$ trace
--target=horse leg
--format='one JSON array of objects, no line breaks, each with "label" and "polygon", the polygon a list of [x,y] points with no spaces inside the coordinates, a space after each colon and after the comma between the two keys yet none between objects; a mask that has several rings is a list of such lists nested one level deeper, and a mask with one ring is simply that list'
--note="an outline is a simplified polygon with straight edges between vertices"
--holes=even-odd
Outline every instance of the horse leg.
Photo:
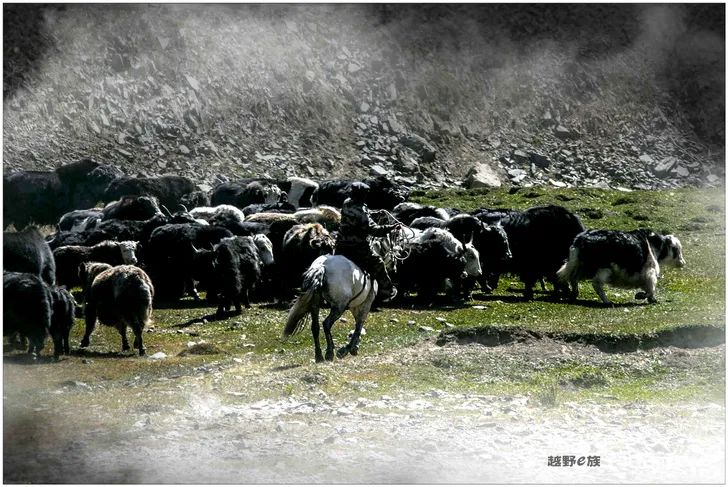
[{"label": "horse leg", "polygon": [[365,302],[356,307],[352,308],[352,313],[355,319],[355,329],[350,339],[349,343],[345,346],[340,348],[337,353],[337,358],[343,358],[348,352],[355,357],[358,353],[358,348],[361,332],[365,321],[369,313],[372,304],[377,294],[371,290]]},{"label": "horse leg", "polygon": [[319,314],[319,310],[317,306],[311,310],[311,316],[312,320],[311,327],[315,350],[315,360],[317,363],[325,361],[321,350],[319,338],[320,334]]},{"label": "horse leg", "polygon": [[337,307],[332,305],[331,311],[324,321],[323,323],[323,327],[327,343],[325,358],[328,361],[332,361],[334,354],[334,344],[331,332],[332,326],[336,321],[346,310],[346,308]]}]

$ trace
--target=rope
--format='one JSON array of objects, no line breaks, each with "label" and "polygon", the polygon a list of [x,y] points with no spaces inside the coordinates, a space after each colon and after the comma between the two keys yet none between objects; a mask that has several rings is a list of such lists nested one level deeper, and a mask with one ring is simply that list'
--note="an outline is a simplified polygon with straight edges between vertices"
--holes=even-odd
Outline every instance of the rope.
[{"label": "rope", "polygon": [[385,253],[382,257],[385,262],[391,262],[396,261],[401,262],[408,258],[411,252],[411,248],[408,244],[415,236],[415,231],[399,220],[387,210],[382,209],[372,211],[372,213],[384,214],[387,218],[390,224],[396,224],[398,228],[391,231],[387,236],[380,240],[387,240],[390,244],[388,249],[385,249]]}]

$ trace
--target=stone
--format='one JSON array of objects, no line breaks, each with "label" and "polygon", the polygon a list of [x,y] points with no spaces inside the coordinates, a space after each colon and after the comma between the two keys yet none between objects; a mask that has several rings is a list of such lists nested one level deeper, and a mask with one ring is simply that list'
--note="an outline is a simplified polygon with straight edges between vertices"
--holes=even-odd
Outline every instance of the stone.
[{"label": "stone", "polygon": [[164,359],[167,358],[167,354],[165,354],[165,353],[161,351],[149,356],[149,359],[158,360]]},{"label": "stone", "polygon": [[678,165],[676,171],[678,176],[681,177],[686,177],[690,175],[690,172],[687,167],[686,167],[682,165]]},{"label": "stone", "polygon": [[718,176],[714,174],[709,174],[707,177],[707,181],[712,184],[715,184],[719,182],[720,180],[719,176]]},{"label": "stone", "polygon": [[565,140],[570,139],[577,137],[575,133],[569,129],[559,124],[553,131],[554,135],[558,138]]},{"label": "stone", "polygon": [[430,118],[432,118],[434,131],[440,134],[452,137],[456,137],[461,135],[460,130],[456,127],[455,127],[450,123],[442,120],[434,116]]},{"label": "stone", "polygon": [[654,161],[652,157],[646,154],[643,154],[639,156],[639,160],[644,163],[647,164],[652,164]]},{"label": "stone", "polygon": [[419,154],[423,162],[431,162],[435,160],[436,156],[436,150],[427,140],[420,136],[415,134],[403,136],[400,140],[400,143],[406,147],[410,148]]},{"label": "stone", "polygon": [[370,109],[370,105],[366,102],[362,102],[360,106],[360,111],[363,113],[367,113],[369,110]]},{"label": "stone", "polygon": [[524,177],[526,176],[526,172],[524,170],[517,168],[512,168],[507,171],[508,175],[512,178]]},{"label": "stone", "polygon": [[402,154],[398,160],[396,161],[395,165],[400,171],[408,173],[416,173],[420,171],[419,164],[413,159],[405,154]]},{"label": "stone", "polygon": [[555,124],[556,123],[550,111],[551,110],[546,110],[543,116],[542,117],[542,124],[545,126],[550,126]]},{"label": "stone", "polygon": [[431,332],[435,330],[431,327],[422,325],[418,327],[418,331],[423,332]]},{"label": "stone", "polygon": [[378,164],[374,164],[376,165],[371,166],[369,171],[370,175],[375,176],[385,176],[389,173],[385,168]]},{"label": "stone", "polygon": [[191,153],[191,151],[186,145],[182,144],[180,144],[178,148],[181,153],[186,155]]},{"label": "stone", "polygon": [[402,126],[392,114],[385,120],[389,128],[389,132],[394,135],[404,133],[404,129]]},{"label": "stone", "polygon": [[561,181],[553,180],[554,179],[549,179],[549,183],[556,187],[564,188],[568,186],[567,184]]},{"label": "stone", "polygon": [[653,173],[658,176],[664,176],[668,175],[670,171],[675,165],[678,161],[673,157],[668,157],[663,159],[655,165],[652,169]]},{"label": "stone", "polygon": [[540,168],[544,169],[550,166],[551,162],[547,157],[533,152],[529,152],[528,154],[530,162],[536,166]]},{"label": "stone", "polygon": [[513,158],[515,162],[522,164],[526,164],[526,163],[530,162],[530,158],[528,154],[525,152],[521,150],[515,150],[512,155]]},{"label": "stone", "polygon": [[471,168],[466,175],[463,185],[468,189],[488,187],[500,187],[502,184],[499,176],[488,164],[482,163]]}]

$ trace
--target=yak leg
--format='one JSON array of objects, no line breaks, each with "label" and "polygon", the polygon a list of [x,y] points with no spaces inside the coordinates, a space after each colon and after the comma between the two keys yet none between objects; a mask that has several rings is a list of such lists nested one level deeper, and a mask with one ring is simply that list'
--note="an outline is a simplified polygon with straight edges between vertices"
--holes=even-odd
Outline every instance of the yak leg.
[{"label": "yak leg", "polygon": [[579,293],[578,280],[574,279],[570,281],[570,288],[569,299],[572,303],[573,302],[577,299]]},{"label": "yak leg", "polygon": [[323,327],[327,343],[325,358],[328,361],[332,361],[334,356],[334,344],[331,331],[333,325],[347,309],[340,306],[332,305],[331,311],[324,321],[323,323]]},{"label": "yak leg", "polygon": [[647,299],[649,304],[653,304],[658,302],[655,297],[657,277],[656,272],[652,271],[647,273],[645,281],[643,288],[643,292],[640,292],[635,295],[635,299]]},{"label": "yak leg", "polygon": [[[59,360],[60,355],[64,348],[64,341],[63,343],[64,337],[58,332],[53,334],[52,338],[54,346],[54,359]],[[68,352],[65,353],[68,354]]]},{"label": "yak leg", "polygon": [[192,296],[194,301],[199,301],[200,299],[198,292],[195,285],[194,279],[190,278],[191,279],[188,279],[185,287],[187,288]]},{"label": "yak leg", "polygon": [[145,355],[145,348],[143,344],[143,324],[136,324],[131,327],[135,336],[133,344],[134,348],[138,349],[140,357],[141,356]]},{"label": "yak leg", "polygon": [[96,317],[95,302],[91,300],[87,300],[85,308],[85,326],[86,324],[85,332],[80,345],[82,347],[88,347],[90,343],[90,336],[94,330],[96,325]]},{"label": "yak leg", "polygon": [[311,312],[311,318],[312,320],[311,327],[314,344],[315,352],[315,360],[317,363],[325,361],[321,350],[319,337],[320,337],[319,310],[318,306],[314,306]]},{"label": "yak leg", "polygon": [[534,295],[533,288],[536,282],[536,279],[529,277],[523,279],[524,283],[524,298],[527,302],[533,300]]},{"label": "yak leg", "polygon": [[614,304],[608,299],[604,290],[604,284],[608,279],[610,274],[610,270],[605,270],[603,269],[598,272],[592,280],[592,284],[595,291],[598,295],[601,300],[605,305],[610,306]]},{"label": "yak leg", "polygon": [[127,336],[127,326],[128,325],[124,324],[123,325],[119,325],[117,329],[119,332],[121,336],[122,340],[122,351],[126,351],[130,350],[130,348]]},{"label": "yak leg", "polygon": [[[245,307],[246,308],[250,308],[249,294],[249,290],[247,287],[243,289],[242,296],[242,300]],[[239,310],[239,303],[237,309]]]},{"label": "yak leg", "polygon": [[69,341],[70,333],[70,329],[67,329],[63,334],[62,340],[63,350],[66,355],[70,355],[70,346]]}]

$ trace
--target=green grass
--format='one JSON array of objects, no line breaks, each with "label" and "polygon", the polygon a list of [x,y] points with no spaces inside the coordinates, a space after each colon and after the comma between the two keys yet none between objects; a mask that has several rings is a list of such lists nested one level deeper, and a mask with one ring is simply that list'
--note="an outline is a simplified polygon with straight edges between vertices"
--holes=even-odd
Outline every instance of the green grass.
[{"label": "green grass", "polygon": [[[5,380],[21,383],[32,375],[33,383],[44,390],[55,388],[69,379],[123,389],[128,382],[153,385],[163,379],[182,380],[214,365],[234,371],[233,378],[220,378],[231,391],[238,387],[250,398],[293,395],[317,389],[339,396],[394,394],[398,391],[425,392],[436,389],[487,394],[529,394],[545,407],[576,398],[612,397],[621,400],[674,400],[700,397],[718,400],[725,391],[724,365],[708,359],[694,370],[667,368],[656,362],[643,370],[626,365],[620,354],[602,354],[610,359],[596,366],[593,358],[568,362],[549,360],[521,365],[506,355],[451,356],[446,346],[419,360],[400,361],[401,352],[425,344],[432,347],[444,320],[458,328],[492,325],[555,333],[597,333],[603,335],[647,334],[686,325],[725,326],[725,204],[723,190],[686,189],[650,192],[626,192],[591,189],[525,188],[511,194],[508,190],[436,191],[414,194],[413,201],[470,210],[480,207],[524,208],[549,203],[559,204],[576,212],[588,228],[631,229],[645,227],[676,233],[683,245],[687,266],[681,269],[664,269],[658,285],[658,305],[636,303],[633,290],[606,289],[617,308],[603,308],[588,282],[581,285],[580,300],[574,304],[556,303],[537,291],[535,300],[527,303],[520,300],[522,286],[516,279],[504,277],[492,296],[476,293],[472,302],[421,309],[412,305],[370,313],[359,355],[333,364],[313,365],[313,346],[308,329],[284,341],[280,338],[287,310],[257,306],[227,320],[181,326],[186,322],[213,313],[215,308],[197,308],[187,299],[176,309],[154,309],[152,328],[144,335],[148,356],[163,351],[168,357],[158,361],[137,358],[134,353],[120,354],[121,344],[117,331],[99,324],[91,339],[90,353],[75,353],[64,361],[14,369],[20,375]],[[333,328],[336,346],[343,344],[354,323],[349,313]],[[188,349],[188,342],[206,342],[221,352],[209,355],[179,354]],[[76,349],[84,330],[81,318],[72,332],[72,349]],[[280,377],[282,385],[246,390],[245,382],[276,385]],[[420,326],[431,327],[433,331],[419,331]],[[44,353],[53,353],[50,342]],[[372,357],[364,368],[358,365]]]}]

